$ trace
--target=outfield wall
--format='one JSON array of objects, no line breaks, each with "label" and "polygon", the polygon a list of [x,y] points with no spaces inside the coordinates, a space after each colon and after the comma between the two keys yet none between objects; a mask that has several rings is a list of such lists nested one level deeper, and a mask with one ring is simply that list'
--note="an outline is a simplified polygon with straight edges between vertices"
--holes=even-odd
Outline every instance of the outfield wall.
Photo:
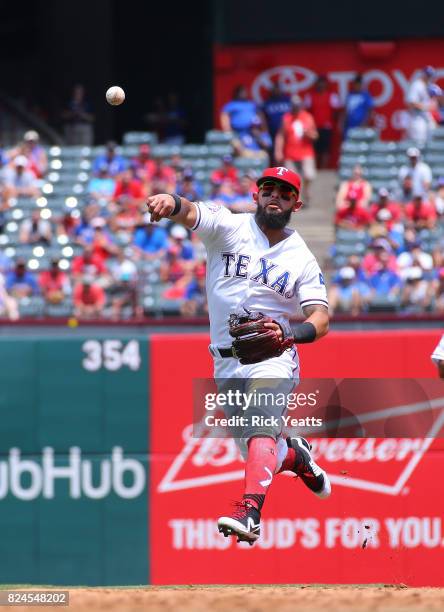
[{"label": "outfield wall", "polygon": [[[228,510],[228,502],[240,496],[243,466],[231,441],[191,438],[192,378],[212,376],[207,334],[153,334],[145,339],[136,335],[110,336],[4,338],[0,339],[0,525],[1,583],[87,584],[91,585],[197,583],[401,582],[414,585],[444,585],[441,560],[444,541],[443,513],[444,489],[435,477],[442,471],[444,458],[442,442],[419,438],[406,445],[405,440],[317,440],[314,449],[333,478],[334,492],[329,500],[319,501],[299,483],[283,475],[275,478],[264,512],[263,537],[252,549],[217,534],[214,518]],[[303,377],[437,377],[429,356],[441,336],[440,330],[333,333],[318,343],[300,348]]]}]

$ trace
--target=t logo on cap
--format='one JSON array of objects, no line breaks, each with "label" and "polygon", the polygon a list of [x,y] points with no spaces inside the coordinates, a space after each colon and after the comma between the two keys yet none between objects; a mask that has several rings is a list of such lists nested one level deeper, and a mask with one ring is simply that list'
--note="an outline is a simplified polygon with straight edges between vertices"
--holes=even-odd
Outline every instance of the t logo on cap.
[{"label": "t logo on cap", "polygon": [[284,167],[277,167],[277,175],[282,176],[289,171],[288,170],[288,169]]}]

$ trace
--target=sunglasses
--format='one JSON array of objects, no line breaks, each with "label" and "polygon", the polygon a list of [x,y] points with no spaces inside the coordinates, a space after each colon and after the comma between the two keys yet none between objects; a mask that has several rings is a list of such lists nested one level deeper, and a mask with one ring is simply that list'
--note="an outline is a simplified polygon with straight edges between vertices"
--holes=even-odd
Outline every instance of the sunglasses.
[{"label": "sunglasses", "polygon": [[274,189],[277,188],[279,191],[281,199],[282,198],[289,201],[292,194],[296,195],[296,189],[287,184],[274,181],[264,181],[261,185],[262,193],[265,197],[269,197]]}]

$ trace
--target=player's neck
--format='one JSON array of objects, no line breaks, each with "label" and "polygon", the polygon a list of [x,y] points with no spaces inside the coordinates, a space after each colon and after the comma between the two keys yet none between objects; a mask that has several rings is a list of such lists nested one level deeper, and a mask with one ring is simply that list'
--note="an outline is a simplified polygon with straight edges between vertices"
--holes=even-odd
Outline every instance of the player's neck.
[{"label": "player's neck", "polygon": [[263,233],[267,238],[271,247],[278,243],[284,240],[293,233],[289,228],[275,229],[267,227],[261,224],[258,224],[260,228]]}]

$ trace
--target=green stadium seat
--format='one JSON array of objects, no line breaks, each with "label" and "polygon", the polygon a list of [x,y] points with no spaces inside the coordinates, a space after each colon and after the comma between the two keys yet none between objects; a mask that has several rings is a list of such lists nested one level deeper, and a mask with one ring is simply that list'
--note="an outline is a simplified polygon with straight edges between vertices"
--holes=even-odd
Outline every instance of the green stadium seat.
[{"label": "green stadium seat", "polygon": [[231,145],[232,144],[212,144],[208,146],[208,155],[213,156],[217,156],[221,158],[226,155],[232,155],[233,153],[233,149]]},{"label": "green stadium seat", "polygon": [[388,154],[390,153],[394,153],[398,150],[396,142],[392,141],[381,141],[377,140],[370,143],[369,150],[372,153],[384,153]]},{"label": "green stadium seat", "polygon": [[364,141],[370,141],[378,139],[378,132],[374,128],[364,127],[356,127],[348,130],[347,135],[347,140]]},{"label": "green stadium seat", "polygon": [[226,144],[231,143],[235,135],[231,132],[225,132],[218,130],[211,130],[206,133],[205,140],[206,144]]},{"label": "green stadium seat", "polygon": [[194,158],[200,158],[208,156],[210,147],[206,145],[192,144],[187,144],[180,147],[180,155],[185,158],[189,157]]},{"label": "green stadium seat", "polygon": [[123,137],[123,145],[133,145],[148,144],[153,145],[157,144],[158,139],[156,134],[152,132],[144,132],[134,131],[125,133]]}]

